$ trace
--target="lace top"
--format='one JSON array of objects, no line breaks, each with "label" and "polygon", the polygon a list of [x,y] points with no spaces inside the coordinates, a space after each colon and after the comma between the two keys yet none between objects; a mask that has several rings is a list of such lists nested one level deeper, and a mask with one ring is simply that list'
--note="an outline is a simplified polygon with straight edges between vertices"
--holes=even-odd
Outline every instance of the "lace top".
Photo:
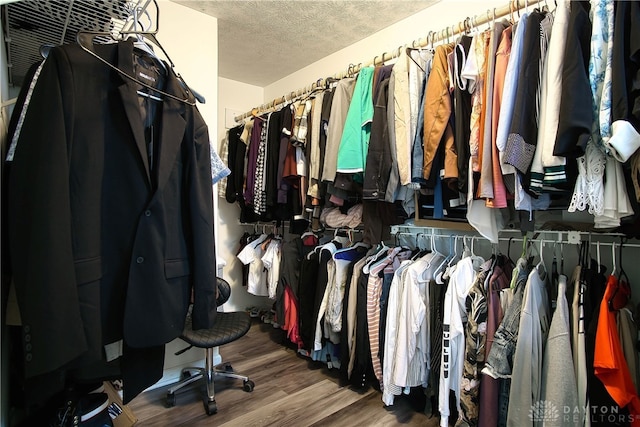
[{"label": "lace top", "polygon": [[578,159],[578,176],[569,208],[570,213],[576,210],[584,211],[588,206],[588,212],[597,216],[604,215],[604,173],[606,158],[600,147],[603,147],[603,140],[607,140],[611,135],[610,125],[611,121],[611,74],[613,27],[613,2],[609,1],[597,3],[593,11],[593,22],[591,42],[589,68],[589,77],[593,101],[592,108],[594,115],[591,138],[588,142],[584,156]]}]

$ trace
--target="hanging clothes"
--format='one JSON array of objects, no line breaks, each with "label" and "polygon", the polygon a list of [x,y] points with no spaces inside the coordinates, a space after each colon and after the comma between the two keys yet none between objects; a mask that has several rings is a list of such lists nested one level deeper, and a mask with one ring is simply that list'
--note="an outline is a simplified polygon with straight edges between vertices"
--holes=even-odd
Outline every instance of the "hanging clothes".
[{"label": "hanging clothes", "polygon": [[506,76],[507,69],[511,51],[513,26],[509,26],[502,31],[496,54],[494,78],[494,89],[491,118],[491,155],[493,190],[493,196],[491,200],[487,200],[487,206],[494,208],[503,208],[507,207],[507,191],[504,183],[498,149],[496,142],[502,97]]},{"label": "hanging clothes", "polygon": [[469,144],[470,132],[469,124],[471,115],[471,94],[468,80],[462,76],[463,69],[470,54],[470,50],[472,42],[472,38],[463,34],[454,50],[454,56],[455,66],[454,75],[455,85],[453,94],[454,98],[454,113],[455,121],[454,139],[458,156],[457,165],[459,173],[458,180],[458,191],[466,193],[468,185],[467,181],[468,177],[468,165],[470,158]]},{"label": "hanging clothes", "polygon": [[517,344],[524,292],[530,269],[525,259],[520,259],[516,264],[515,286],[508,306],[505,310],[503,319],[495,333],[493,342],[485,363],[482,373],[497,379],[509,379],[501,382],[501,389],[498,401],[498,425],[506,425],[512,373],[513,373],[513,360]]},{"label": "hanging clothes", "polygon": [[460,413],[460,390],[463,370],[464,356],[464,323],[467,319],[465,307],[465,300],[471,288],[484,261],[481,257],[469,256],[460,260],[450,274],[449,285],[445,294],[443,325],[442,357],[441,361],[442,367],[440,375],[438,407],[441,415],[440,420],[440,426],[447,427],[450,413],[449,408],[449,400],[450,389],[455,392],[455,407]]},{"label": "hanging clothes", "polygon": [[[571,356],[572,352],[570,333],[569,310],[566,295],[567,277],[560,274],[558,281],[557,300],[544,350],[541,377],[541,400],[549,402],[557,408],[582,408],[578,402],[578,388],[575,375],[573,361]],[[570,421],[584,423],[584,414],[575,414],[572,409],[570,416]],[[549,420],[550,425],[565,425],[567,421],[564,414],[555,420]]]},{"label": "hanging clothes", "polygon": [[563,83],[563,66],[569,32],[569,20],[571,5],[571,1],[561,0],[555,10],[552,29],[542,81],[539,126],[540,130],[538,134],[537,149],[541,151],[541,159],[542,171],[538,168],[532,171],[531,186],[533,191],[538,194],[544,191],[552,190],[568,182],[566,174],[566,156],[554,156],[553,152],[557,134]]},{"label": "hanging clothes", "polygon": [[600,305],[598,324],[596,335],[596,342],[594,364],[595,375],[602,381],[608,392],[618,405],[622,407],[628,407],[629,413],[633,418],[631,425],[640,425],[640,400],[633,384],[621,346],[616,324],[615,313],[609,309],[609,300],[613,298],[618,279],[612,275],[608,279],[606,290]]},{"label": "hanging clothes", "polygon": [[590,413],[589,408],[587,381],[586,346],[585,325],[585,312],[584,299],[586,287],[585,279],[587,266],[586,260],[582,260],[580,264],[575,268],[570,282],[573,286],[572,295],[572,314],[570,319],[571,329],[571,343],[575,375],[578,394],[578,408],[585,408],[580,410],[580,421],[584,421],[585,416]]},{"label": "hanging clothes", "polygon": [[465,309],[467,313],[467,321],[465,325],[465,340],[462,376],[460,386],[460,410],[459,419],[470,425],[477,425],[479,420],[479,393],[481,369],[484,363],[486,343],[487,309],[487,299],[486,286],[491,274],[495,259],[490,259],[481,266],[473,285],[466,297],[465,304]]},{"label": "hanging clothes", "polygon": [[352,174],[364,172],[365,169],[371,131],[371,123],[373,119],[374,111],[372,93],[373,71],[374,67],[365,67],[359,71],[359,74],[355,84],[353,96],[349,106],[339,147],[337,157],[337,172]]},{"label": "hanging clothes", "polygon": [[522,57],[517,80],[517,86],[512,118],[503,161],[513,166],[522,174],[528,173],[534,156],[537,138],[538,100],[539,84],[543,61],[541,57],[541,25],[546,15],[536,9],[529,15],[522,39]]},{"label": "hanging clothes", "polygon": [[322,175],[322,180],[332,182],[335,180],[337,169],[337,162],[338,152],[349,108],[355,87],[356,79],[352,78],[346,78],[339,81],[335,89],[331,106],[331,112],[328,124],[327,138]]},{"label": "hanging clothes", "polygon": [[237,256],[238,259],[245,265],[249,265],[249,273],[247,283],[247,291],[252,294],[258,296],[268,296],[269,292],[267,284],[267,275],[263,274],[264,266],[262,258],[264,256],[265,250],[262,245],[266,240],[268,236],[263,234],[247,244]]},{"label": "hanging clothes", "polygon": [[[620,162],[625,162],[640,146],[640,110],[638,106],[638,93],[633,89],[639,84],[640,74],[640,66],[632,60],[640,48],[640,40],[638,27],[640,16],[640,6],[635,2],[617,1],[615,6],[614,41],[612,63],[612,81],[611,138],[605,144],[610,155]],[[639,197],[637,180],[634,176],[637,199]],[[623,40],[627,42],[615,42]]]},{"label": "hanging clothes", "polygon": [[480,180],[478,185],[477,198],[494,199],[493,164],[493,136],[492,115],[494,107],[494,91],[496,64],[496,54],[503,31],[507,26],[506,22],[494,22],[491,30],[488,35],[486,50],[486,72],[484,76],[484,88],[483,90],[485,97],[482,107],[481,118],[482,142],[481,147],[482,149],[480,171]]},{"label": "hanging clothes", "polygon": [[[432,173],[432,165],[437,150],[442,142],[445,146],[445,178],[458,178],[457,159],[453,145],[453,134],[449,120],[452,110],[451,97],[449,93],[449,78],[447,57],[453,50],[454,44],[438,45],[435,50],[432,68],[425,91],[424,130],[424,153],[423,178],[428,180]],[[443,137],[447,132],[448,137],[443,143]]]},{"label": "hanging clothes", "polygon": [[[485,364],[488,359],[497,329],[502,322],[504,314],[500,300],[501,293],[511,291],[509,287],[513,271],[513,264],[507,257],[499,257],[489,281],[487,293],[487,312],[486,341],[484,358]],[[480,396],[480,412],[478,422],[478,427],[488,427],[498,425],[498,406],[499,400],[500,380],[492,377],[483,373],[480,386],[481,391]]]},{"label": "hanging clothes", "polygon": [[529,409],[540,401],[541,391],[540,375],[542,371],[543,355],[543,349],[548,333],[551,320],[545,281],[547,280],[547,275],[542,264],[538,264],[530,273],[525,288],[522,303],[522,308],[518,330],[518,337],[513,358],[513,371],[511,377],[511,382],[507,420],[507,426],[517,426],[530,425],[533,421],[529,416]]},{"label": "hanging clothes", "polygon": [[435,269],[443,259],[442,254],[432,252],[416,261],[408,261],[395,272],[389,296],[385,335],[385,347],[383,363],[383,377],[385,386],[382,398],[386,406],[394,403],[394,396],[400,395],[405,388],[426,385],[428,378],[430,362],[430,344],[428,303],[428,283],[433,277]]}]

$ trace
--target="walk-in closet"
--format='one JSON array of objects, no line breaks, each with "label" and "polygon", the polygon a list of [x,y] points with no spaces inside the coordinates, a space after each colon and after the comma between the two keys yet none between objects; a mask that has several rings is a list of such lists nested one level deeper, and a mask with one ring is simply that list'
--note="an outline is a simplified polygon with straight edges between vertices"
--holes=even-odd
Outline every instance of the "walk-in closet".
[{"label": "walk-in closet", "polygon": [[2,295],[0,426],[434,426],[640,426],[640,266],[640,2],[616,0],[422,0],[416,1],[0,0],[0,98]]}]

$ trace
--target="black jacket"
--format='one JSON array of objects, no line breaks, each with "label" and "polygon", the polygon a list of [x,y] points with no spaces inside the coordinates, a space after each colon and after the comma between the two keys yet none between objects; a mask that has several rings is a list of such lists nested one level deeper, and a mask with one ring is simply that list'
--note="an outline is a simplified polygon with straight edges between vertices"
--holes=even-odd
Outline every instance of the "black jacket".
[{"label": "black jacket", "polygon": [[[29,378],[54,371],[79,368],[104,359],[103,345],[125,339],[125,353],[121,363],[126,402],[160,378],[165,344],[180,335],[193,291],[195,329],[212,327],[216,315],[214,235],[209,136],[206,124],[195,107],[166,97],[157,107],[153,156],[148,156],[144,122],[145,113],[140,107],[137,85],[75,45],[66,45],[50,51],[31,98],[14,158],[9,185],[9,235],[13,274],[23,326],[25,377]],[[94,47],[97,54],[130,75],[134,73],[132,41]],[[181,98],[189,97],[171,69],[164,90]]]}]

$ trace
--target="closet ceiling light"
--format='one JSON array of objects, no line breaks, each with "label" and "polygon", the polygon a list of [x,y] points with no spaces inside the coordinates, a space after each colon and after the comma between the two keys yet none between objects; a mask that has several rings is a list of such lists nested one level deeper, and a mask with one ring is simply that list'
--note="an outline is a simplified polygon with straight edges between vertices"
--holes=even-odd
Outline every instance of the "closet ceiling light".
[{"label": "closet ceiling light", "polygon": [[441,0],[408,0],[398,1],[380,0],[286,1],[189,0],[171,0],[218,19],[218,38],[219,76],[254,85],[264,87],[310,64],[371,35],[436,3]]}]

